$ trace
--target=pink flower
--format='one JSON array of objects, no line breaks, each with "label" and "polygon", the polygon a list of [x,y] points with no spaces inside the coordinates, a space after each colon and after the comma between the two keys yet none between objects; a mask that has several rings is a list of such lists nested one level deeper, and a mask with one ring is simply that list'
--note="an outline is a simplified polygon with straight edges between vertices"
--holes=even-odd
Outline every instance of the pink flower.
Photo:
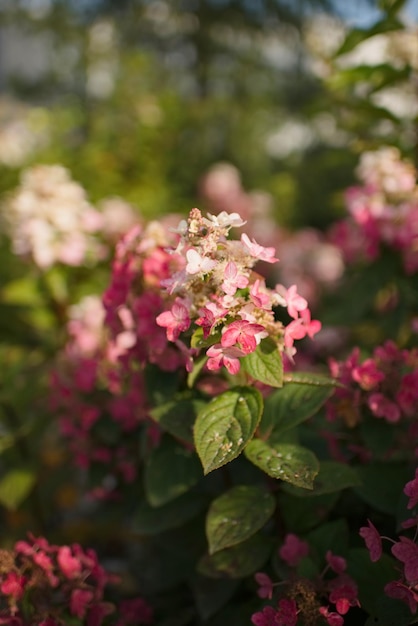
[{"label": "pink flower", "polygon": [[298,618],[297,615],[297,607],[296,603],[293,599],[283,598],[278,602],[278,610],[277,614],[275,618],[275,624],[278,626],[296,626]]},{"label": "pink flower", "polygon": [[308,305],[306,299],[301,296],[297,293],[297,286],[294,284],[287,289],[282,285],[277,285],[276,290],[284,299],[286,303],[287,309],[289,314],[292,318],[297,319],[298,317],[298,313],[306,309]]},{"label": "pink flower", "polygon": [[329,626],[343,626],[344,622],[344,621],[343,617],[339,614],[334,612],[330,612],[328,607],[323,607],[322,605],[319,609],[320,614],[326,619]]},{"label": "pink flower", "polygon": [[260,245],[256,243],[255,238],[251,242],[247,234],[241,234],[241,241],[247,249],[250,255],[258,260],[263,261],[270,263],[274,263],[280,260],[274,257],[275,253],[275,249],[272,247],[267,248]]},{"label": "pink flower", "polygon": [[188,329],[191,322],[188,309],[179,298],[177,298],[170,311],[166,311],[157,316],[156,321],[158,325],[166,328],[167,338],[170,341],[174,341],[179,337],[180,333]]},{"label": "pink flower", "polygon": [[347,574],[342,574],[333,580],[329,584],[331,592],[329,596],[329,601],[335,604],[337,610],[340,615],[345,615],[351,606],[359,606],[357,585]]},{"label": "pink flower", "polygon": [[346,561],[344,558],[333,554],[329,549],[326,554],[326,560],[331,569],[336,573],[339,574],[343,573],[346,569],[347,566]]},{"label": "pink flower", "polygon": [[239,274],[236,264],[232,261],[229,261],[225,268],[224,275],[224,280],[222,284],[222,288],[227,295],[233,296],[238,288],[245,288],[248,284],[248,278],[242,274]]},{"label": "pink flower", "polygon": [[415,472],[415,478],[411,481],[406,484],[403,491],[409,497],[409,501],[407,506],[408,510],[414,508],[418,503],[418,467]]},{"label": "pink flower", "polygon": [[81,619],[83,619],[85,616],[90,604],[93,599],[93,592],[89,590],[78,589],[74,589],[71,594],[70,603],[70,610],[71,614]]},{"label": "pink flower", "polygon": [[255,306],[259,308],[264,308],[268,309],[271,305],[271,297],[266,290],[260,290],[260,284],[264,284],[258,278],[250,288],[250,297]]},{"label": "pink flower", "polygon": [[259,589],[257,591],[257,595],[261,598],[266,598],[271,599],[273,594],[273,585],[272,581],[268,575],[261,572],[259,572],[254,575],[256,581],[259,585]]},{"label": "pink flower", "polygon": [[188,262],[185,269],[187,273],[192,275],[200,273],[205,274],[209,272],[216,267],[217,262],[215,260],[202,256],[194,249],[189,249],[186,254],[186,257]]},{"label": "pink flower", "polygon": [[382,553],[382,542],[381,537],[378,531],[374,525],[368,519],[368,527],[364,527],[360,528],[359,535],[365,540],[366,546],[369,551],[371,561],[374,562],[378,561],[381,557]]},{"label": "pink flower", "polygon": [[298,538],[295,534],[290,533],[285,536],[284,544],[280,547],[279,552],[280,557],[290,566],[293,567],[297,566],[302,559],[308,555],[309,551],[309,546],[307,542]]},{"label": "pink flower", "polygon": [[300,317],[299,319],[293,320],[285,327],[284,336],[284,342],[285,348],[291,349],[293,345],[295,340],[303,339],[306,335],[306,328],[304,325],[303,321]]},{"label": "pink flower", "polygon": [[221,342],[222,347],[225,348],[238,344],[244,353],[244,354],[248,354],[254,351],[262,338],[267,336],[268,333],[262,325],[249,322],[245,320],[238,320],[225,327],[223,331]]},{"label": "pink flower", "polygon": [[367,403],[370,409],[375,416],[385,418],[389,423],[394,423],[398,422],[401,416],[401,412],[399,406],[390,400],[385,396],[382,393],[376,392],[368,396]]},{"label": "pink flower", "polygon": [[57,561],[60,568],[64,575],[69,579],[77,578],[80,575],[82,567],[80,561],[72,555],[71,548],[68,546],[63,546],[59,548],[57,556]]},{"label": "pink flower", "polygon": [[307,307],[300,312],[300,316],[303,321],[304,325],[306,329],[306,333],[309,338],[313,339],[314,335],[320,331],[322,326],[321,322],[318,320],[311,320],[311,315],[310,311]]},{"label": "pink flower", "polygon": [[211,357],[207,360],[207,369],[214,371],[219,370],[224,365],[230,374],[234,375],[237,374],[240,369],[240,365],[239,358],[245,356],[245,352],[238,348],[233,346],[224,348],[221,344],[218,343],[210,347],[207,351],[207,356]]},{"label": "pink flower", "polygon": [[369,391],[377,386],[385,377],[384,373],[379,370],[374,360],[370,358],[364,361],[364,362],[353,369],[352,374],[353,380],[357,382],[363,390]]},{"label": "pink flower", "polygon": [[196,320],[196,325],[203,327],[204,338],[208,337],[211,333],[214,327],[227,313],[227,309],[219,306],[214,302],[210,302],[199,311],[201,317]]},{"label": "pink flower", "polygon": [[265,606],[261,612],[254,613],[251,617],[252,623],[256,626],[277,626],[276,617],[278,612],[274,608],[270,606]]},{"label": "pink flower", "polygon": [[25,590],[26,578],[17,574],[17,573],[11,570],[1,584],[0,591],[4,594],[12,597],[16,601],[20,600],[23,595]]},{"label": "pink flower", "polygon": [[410,539],[406,537],[400,537],[400,541],[394,544],[391,549],[393,555],[404,564],[404,575],[407,582],[412,585],[418,584],[418,545]]},{"label": "pink flower", "polygon": [[385,594],[389,597],[395,599],[399,599],[407,603],[412,614],[416,613],[418,606],[418,593],[417,593],[408,587],[401,581],[392,581],[385,585],[384,590]]}]

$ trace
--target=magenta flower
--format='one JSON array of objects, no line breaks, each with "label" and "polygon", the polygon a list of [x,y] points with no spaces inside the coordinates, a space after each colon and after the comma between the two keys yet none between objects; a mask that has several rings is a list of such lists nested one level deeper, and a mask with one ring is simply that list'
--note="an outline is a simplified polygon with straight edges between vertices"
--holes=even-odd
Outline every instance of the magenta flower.
[{"label": "magenta flower", "polygon": [[196,321],[196,325],[203,327],[204,338],[208,337],[211,333],[216,324],[226,315],[227,309],[219,306],[214,302],[210,302],[199,311],[200,317]]},{"label": "magenta flower", "polygon": [[416,613],[418,606],[418,593],[414,591],[408,587],[401,581],[392,581],[385,585],[384,590],[385,593],[388,597],[401,600],[407,603],[412,614]]},{"label": "magenta flower", "polygon": [[256,626],[277,626],[276,618],[277,612],[274,608],[270,606],[265,606],[261,612],[254,613],[251,617],[252,623]]},{"label": "magenta flower", "polygon": [[406,537],[400,537],[400,541],[394,544],[391,549],[393,555],[404,564],[404,575],[407,582],[412,585],[418,584],[418,545],[410,539]]},{"label": "magenta flower", "polygon": [[366,546],[369,551],[371,561],[374,562],[378,561],[381,557],[382,553],[382,544],[381,537],[378,531],[374,525],[368,519],[368,527],[364,527],[360,528],[359,535],[365,540]]},{"label": "magenta flower", "polygon": [[261,340],[261,338],[266,337],[268,334],[262,325],[249,322],[245,320],[239,320],[232,323],[224,329],[222,336],[221,342],[223,349],[238,344],[242,350],[244,354],[248,354],[254,351]]},{"label": "magenta flower", "polygon": [[64,575],[69,579],[76,578],[80,575],[82,568],[80,561],[72,555],[71,547],[67,546],[63,546],[58,549],[57,560],[59,566]]},{"label": "magenta flower", "polygon": [[401,412],[399,406],[393,402],[381,393],[375,392],[368,397],[367,403],[370,409],[375,416],[384,418],[387,422],[392,423],[398,422],[401,416]]},{"label": "magenta flower", "polygon": [[418,467],[415,472],[415,478],[406,484],[403,491],[409,497],[409,501],[407,506],[408,510],[414,508],[418,503]]},{"label": "magenta flower", "polygon": [[344,621],[343,617],[339,614],[332,611],[330,612],[328,607],[321,606],[319,609],[319,613],[325,618],[329,626],[343,626],[344,622]]},{"label": "magenta flower", "polygon": [[85,617],[88,608],[92,601],[94,596],[92,591],[88,590],[78,589],[74,589],[71,594],[70,603],[70,608],[71,614],[81,619]]},{"label": "magenta flower", "polygon": [[308,555],[309,551],[309,544],[305,541],[300,539],[294,534],[290,533],[285,536],[284,542],[279,550],[280,557],[291,567],[297,566],[302,559]]},{"label": "magenta flower", "polygon": [[339,574],[343,573],[346,569],[347,565],[346,561],[343,557],[339,556],[333,554],[329,549],[326,554],[326,560],[331,569],[336,573]]},{"label": "magenta flower", "polygon": [[255,306],[259,308],[264,308],[268,309],[271,305],[271,295],[265,290],[260,290],[260,285],[264,284],[258,278],[250,288],[250,297]]},{"label": "magenta flower", "polygon": [[258,260],[263,261],[270,263],[276,263],[279,259],[274,257],[275,253],[275,249],[272,247],[267,248],[260,245],[254,239],[251,241],[246,233],[241,235],[241,241],[252,257]]},{"label": "magenta flower", "polygon": [[1,584],[0,589],[1,593],[12,597],[16,601],[20,600],[23,595],[25,590],[26,578],[17,574],[17,573],[11,570]]},{"label": "magenta flower", "polygon": [[188,329],[190,325],[191,321],[187,307],[182,302],[179,298],[177,298],[170,311],[166,311],[157,316],[156,321],[158,325],[166,328],[167,338],[170,341],[174,341],[179,337],[180,333]]},{"label": "magenta flower", "polygon": [[297,615],[297,607],[296,602],[292,599],[284,598],[279,600],[278,607],[278,611],[276,615],[275,622],[276,626],[296,626],[298,618]]},{"label": "magenta flower", "polygon": [[261,572],[257,572],[254,577],[259,586],[257,591],[257,595],[261,598],[266,598],[271,599],[273,594],[273,584],[271,578],[266,574]]},{"label": "magenta flower", "polygon": [[362,364],[355,367],[352,372],[352,377],[360,386],[363,390],[369,391],[377,387],[379,383],[385,379],[385,374],[379,370],[375,361],[371,358],[365,360]]},{"label": "magenta flower", "polygon": [[342,574],[330,582],[329,586],[330,588],[329,601],[335,604],[337,610],[340,615],[345,615],[349,610],[351,606],[359,606],[357,585],[355,583],[347,574]]}]

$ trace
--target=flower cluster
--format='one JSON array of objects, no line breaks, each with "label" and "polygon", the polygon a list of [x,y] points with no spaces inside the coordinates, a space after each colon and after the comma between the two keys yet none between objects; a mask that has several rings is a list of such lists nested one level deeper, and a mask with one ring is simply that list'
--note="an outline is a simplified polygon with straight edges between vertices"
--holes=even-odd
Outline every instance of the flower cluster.
[{"label": "flower cluster", "polygon": [[133,598],[122,603],[116,610],[116,605],[105,600],[105,588],[108,584],[117,582],[116,577],[108,573],[100,564],[94,550],[90,549],[85,550],[78,544],[58,546],[50,544],[45,538],[29,535],[28,541],[17,541],[13,551],[1,550],[0,583],[0,624],[7,624],[11,626],[63,626],[69,623],[90,626],[100,626],[105,623],[115,626],[135,626],[153,623],[153,611],[143,598]]},{"label": "flower cluster", "polygon": [[325,566],[322,572],[312,581],[299,575],[297,568],[304,558],[308,556],[310,549],[309,544],[295,535],[290,533],[285,536],[284,541],[278,552],[280,559],[289,567],[283,580],[274,583],[266,573],[260,572],[255,575],[255,579],[259,586],[257,594],[262,598],[272,599],[275,587],[285,588],[286,592],[277,601],[277,607],[269,605],[265,606],[262,611],[253,614],[252,623],[256,626],[297,626],[300,617],[303,624],[326,623],[330,626],[344,626],[344,617],[349,611],[351,607],[359,606],[357,586],[353,579],[346,573],[347,564],[344,558],[334,554],[329,549],[325,556]]},{"label": "flower cluster", "polygon": [[418,425],[416,418],[418,406],[418,354],[416,350],[399,349],[392,341],[386,341],[382,346],[377,346],[369,358],[362,359],[358,348],[354,348],[345,361],[339,362],[331,358],[329,363],[331,375],[342,384],[326,404],[328,421],[335,422],[340,419],[348,429],[353,429],[368,417],[380,419],[389,424],[398,424],[403,427],[396,431],[398,435],[405,437],[402,442],[393,440],[393,445],[411,451],[413,456],[418,453],[418,449],[411,448],[417,439]]},{"label": "flower cluster", "polygon": [[[240,369],[240,359],[256,350],[263,338],[270,337],[277,345],[279,350],[291,356],[295,353],[294,340],[311,337],[320,329],[320,322],[311,319],[307,301],[297,293],[296,284],[286,288],[279,284],[272,290],[267,287],[264,278],[252,270],[257,262],[276,263],[275,248],[262,246],[245,234],[238,240],[231,240],[227,238],[231,228],[241,227],[245,224],[237,213],[228,214],[223,212],[216,216],[203,217],[198,209],[192,209],[187,222],[182,223],[179,230],[180,240],[173,254],[177,261],[179,269],[162,283],[166,291],[169,308],[157,317],[157,324],[166,329],[167,339],[190,357],[188,367],[191,367],[191,357],[194,349],[205,343],[208,369],[215,372],[224,365],[231,374],[237,374]],[[275,309],[278,305],[286,308],[291,321],[286,326],[275,318]],[[190,347],[183,339],[188,334],[192,336]]]},{"label": "flower cluster", "polygon": [[399,579],[387,583],[384,589],[387,596],[394,599],[398,599],[406,603],[413,614],[417,613],[418,605],[418,484],[418,469],[416,469],[414,478],[405,485],[403,492],[408,498],[407,509],[413,513],[413,517],[406,520],[402,523],[403,530],[416,528],[414,539],[402,534],[397,542],[387,537],[381,537],[379,532],[372,522],[368,519],[368,525],[361,528],[359,534],[364,540],[369,551],[371,562],[379,561],[382,555],[382,538],[392,543],[391,554],[400,562],[402,574]]},{"label": "flower cluster", "polygon": [[383,247],[399,252],[402,259],[404,270],[409,274],[414,274],[418,269],[418,187],[416,181],[416,173],[412,164],[402,159],[397,148],[389,147],[373,152],[363,153],[357,172],[362,185],[349,188],[346,194],[346,201],[349,217],[335,224],[332,228],[330,234],[331,241],[340,247],[348,264],[361,260],[372,261],[380,255]]}]

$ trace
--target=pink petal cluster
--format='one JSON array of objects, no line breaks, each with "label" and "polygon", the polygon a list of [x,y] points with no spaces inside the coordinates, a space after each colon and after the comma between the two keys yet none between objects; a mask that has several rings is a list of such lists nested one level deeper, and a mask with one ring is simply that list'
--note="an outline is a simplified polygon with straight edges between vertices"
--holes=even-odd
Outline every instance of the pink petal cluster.
[{"label": "pink petal cluster", "polygon": [[[3,551],[0,579],[0,591],[8,607],[0,606],[0,623],[16,626],[64,626],[78,618],[87,626],[101,626],[105,618],[113,614],[119,617],[118,621],[105,621],[110,626],[128,626],[140,624],[151,624],[153,620],[152,610],[143,598],[135,598],[122,604],[120,609],[105,599],[105,589],[108,584],[116,582],[116,577],[106,572],[99,562],[95,551],[91,549],[84,550],[78,543],[68,546],[59,546],[51,544],[44,538],[30,535],[27,541],[17,541],[13,551],[7,552]],[[134,622],[132,619],[132,607],[139,609]]]},{"label": "pink petal cluster", "polygon": [[418,269],[418,187],[416,181],[416,172],[411,162],[402,159],[399,151],[392,147],[386,147],[374,152],[363,153],[357,172],[362,185],[350,188],[346,194],[346,201],[349,217],[332,227],[330,233],[330,240],[343,251],[346,262],[353,263],[359,260],[368,261],[376,259],[384,248],[388,248],[400,255],[406,273],[415,274]]}]

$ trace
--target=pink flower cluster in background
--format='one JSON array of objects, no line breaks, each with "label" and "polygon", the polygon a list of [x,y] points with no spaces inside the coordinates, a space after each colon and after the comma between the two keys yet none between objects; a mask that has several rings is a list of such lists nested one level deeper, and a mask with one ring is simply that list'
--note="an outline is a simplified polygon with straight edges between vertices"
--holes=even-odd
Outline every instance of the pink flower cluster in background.
[{"label": "pink flower cluster in background", "polygon": [[362,184],[348,189],[346,193],[346,204],[350,216],[331,227],[329,240],[341,249],[348,264],[360,261],[372,261],[379,257],[384,247],[399,252],[406,274],[415,274],[418,269],[418,189],[416,179],[416,172],[411,162],[402,159],[398,149],[391,147],[386,147],[374,152],[367,152],[362,155],[357,173]]},{"label": "pink flower cluster in background", "polygon": [[403,442],[393,441],[394,449],[401,447],[404,451],[411,451],[413,456],[418,454],[416,444],[418,432],[418,424],[416,418],[418,407],[418,353],[416,349],[399,349],[393,341],[387,341],[381,346],[376,347],[371,356],[362,360],[359,348],[354,348],[345,361],[330,360],[330,374],[344,386],[336,388],[334,395],[326,404],[327,416],[331,422],[341,421],[349,428],[353,428],[368,416],[383,420],[389,424],[401,423],[405,426]]},{"label": "pink flower cluster in background", "polygon": [[350,608],[359,606],[357,585],[354,581],[346,572],[347,564],[344,558],[334,554],[329,549],[325,556],[325,566],[322,572],[313,581],[307,580],[298,574],[298,565],[309,555],[310,549],[309,543],[292,533],[287,533],[277,555],[289,568],[283,580],[274,583],[266,573],[259,572],[255,575],[255,579],[259,586],[257,593],[262,598],[272,599],[275,587],[285,590],[286,595],[279,598],[274,606],[268,605],[252,616],[252,623],[256,626],[296,626],[300,617],[303,623],[317,623],[321,615],[329,626],[344,626],[344,616],[349,612]]},{"label": "pink flower cluster in background", "polygon": [[100,626],[105,623],[114,626],[139,626],[153,623],[153,611],[143,598],[135,598],[122,602],[120,608],[105,599],[105,589],[108,585],[117,583],[117,578],[107,572],[100,564],[94,550],[90,549],[85,550],[78,544],[59,546],[50,544],[45,538],[29,535],[28,541],[17,541],[13,551],[1,550],[0,590],[0,624],[7,624],[11,626],[64,626],[69,623],[90,626]]}]

